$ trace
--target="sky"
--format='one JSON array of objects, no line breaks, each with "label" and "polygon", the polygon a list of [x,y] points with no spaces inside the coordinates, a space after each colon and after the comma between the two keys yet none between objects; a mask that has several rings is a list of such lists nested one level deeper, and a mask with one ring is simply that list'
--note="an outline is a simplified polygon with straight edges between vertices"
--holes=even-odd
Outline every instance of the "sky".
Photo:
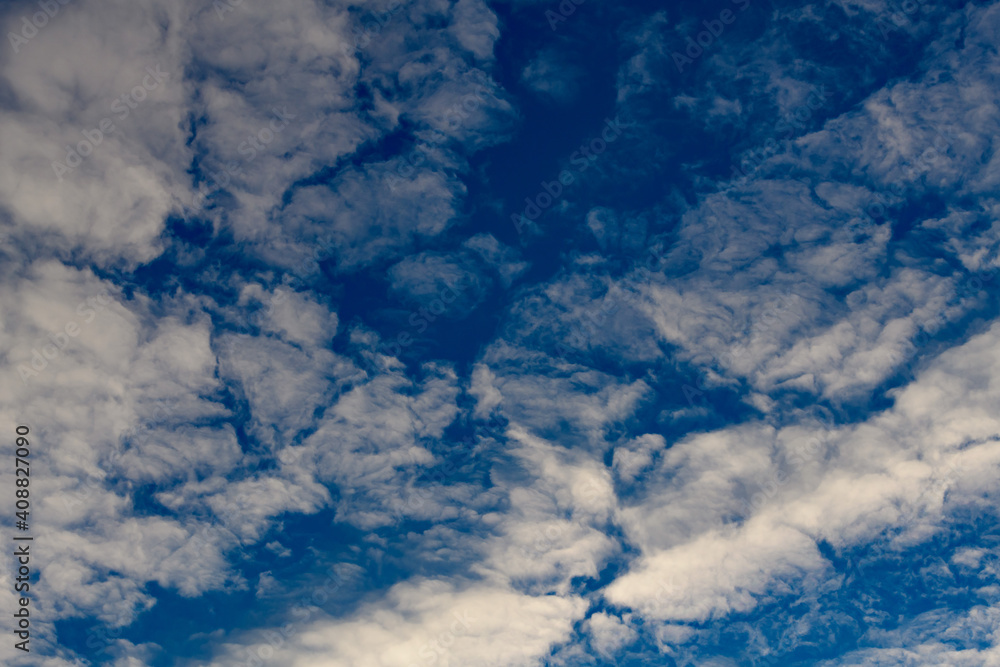
[{"label": "sky", "polygon": [[[0,2],[0,439],[6,453],[0,484],[11,511],[4,527],[2,665],[139,667],[950,666],[1000,665],[1000,156],[1000,3],[912,0],[650,2],[643,0],[15,0]],[[16,544],[30,535],[30,643],[19,646]],[[31,475],[23,485],[14,458],[25,432]],[[30,498],[29,528],[15,527],[15,499]]]}]

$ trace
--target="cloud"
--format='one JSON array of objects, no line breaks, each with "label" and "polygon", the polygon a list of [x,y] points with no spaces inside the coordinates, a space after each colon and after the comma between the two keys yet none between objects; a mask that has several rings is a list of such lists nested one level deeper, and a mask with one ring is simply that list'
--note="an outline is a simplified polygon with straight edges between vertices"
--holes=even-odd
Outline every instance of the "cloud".
[{"label": "cloud", "polygon": [[[46,547],[33,561],[47,592],[36,598],[41,665],[72,665],[75,622],[123,631],[105,639],[114,665],[150,664],[173,650],[171,629],[133,621],[216,603],[220,623],[177,660],[223,667],[260,659],[288,665],[579,664],[588,660],[732,664],[801,650],[819,664],[981,664],[995,659],[996,549],[978,527],[996,521],[1000,334],[986,272],[997,267],[995,6],[922,6],[884,35],[889,4],[864,0],[748,13],[685,72],[675,72],[673,52],[710,14],[616,10],[617,50],[614,115],[628,118],[630,140],[603,160],[561,222],[512,246],[489,219],[509,192],[509,150],[523,104],[500,80],[558,104],[604,105],[600,94],[581,84],[593,66],[570,58],[572,43],[497,50],[502,32],[533,16],[544,27],[543,4],[495,12],[482,0],[415,0],[386,11],[351,2],[242,3],[229,9],[147,0],[109,5],[77,0],[1,64],[0,170],[2,422],[32,427],[32,528]],[[377,318],[399,305],[419,311],[449,287],[458,294],[461,335],[477,353],[394,356]],[[899,607],[868,580],[888,566],[911,578]],[[256,600],[264,615],[228,614],[243,599]],[[481,326],[472,315],[488,303],[500,325]],[[19,31],[21,6],[5,9],[3,25]]]},{"label": "cloud", "polygon": [[602,612],[598,612],[590,617],[587,621],[593,647],[599,654],[609,656],[615,655],[619,650],[633,641],[637,638],[637,633],[630,627],[628,623],[619,617]]},{"label": "cloud", "polygon": [[489,278],[480,275],[476,268],[458,258],[454,259],[426,253],[421,253],[416,255],[412,255],[391,267],[388,273],[392,290],[414,304],[426,303],[438,297],[456,302],[451,308],[465,314],[480,303],[491,286]]},{"label": "cloud", "polygon": [[362,610],[354,620],[317,619],[291,625],[295,643],[284,647],[268,643],[264,634],[256,642],[251,635],[245,649],[229,644],[227,653],[210,663],[219,667],[238,664],[250,649],[294,667],[322,664],[335,666],[365,663],[385,667],[404,667],[417,661],[442,664],[456,662],[461,664],[491,666],[536,664],[537,657],[554,644],[568,637],[574,620],[582,613],[586,603],[581,600],[549,596],[532,597],[481,585],[457,585],[440,581],[424,580],[397,585],[388,594],[384,605],[374,605]]},{"label": "cloud", "polygon": [[[891,525],[906,526],[898,541],[900,547],[923,541],[946,528],[947,515],[968,504],[983,508],[980,494],[990,495],[991,482],[980,472],[1000,463],[995,435],[1000,426],[992,414],[1000,394],[991,377],[1000,331],[996,326],[943,354],[910,384],[896,393],[894,407],[861,423],[827,431],[790,426],[775,431],[763,425],[750,425],[690,438],[674,446],[663,458],[660,474],[647,477],[647,486],[659,489],[634,506],[622,508],[621,518],[629,539],[641,548],[643,556],[629,572],[605,588],[608,600],[641,611],[645,617],[666,620],[704,620],[735,612],[745,613],[757,607],[757,597],[781,582],[795,583],[823,576],[830,563],[817,546],[822,542],[839,549],[870,542]],[[923,517],[907,524],[905,517]]]},{"label": "cloud", "polygon": [[583,75],[583,71],[567,62],[559,52],[552,49],[541,51],[521,72],[521,82],[540,96],[562,104],[566,104],[572,102],[579,92],[579,80]]}]

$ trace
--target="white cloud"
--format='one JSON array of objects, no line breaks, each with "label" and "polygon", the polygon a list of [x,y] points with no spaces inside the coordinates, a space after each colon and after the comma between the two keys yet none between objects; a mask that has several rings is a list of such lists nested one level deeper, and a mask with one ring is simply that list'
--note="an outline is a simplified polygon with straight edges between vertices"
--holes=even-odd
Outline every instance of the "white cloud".
[{"label": "white cloud", "polygon": [[637,638],[637,633],[627,622],[619,617],[602,612],[591,615],[586,623],[593,648],[602,656],[614,656],[619,650],[633,641]]},{"label": "white cloud", "polygon": [[755,608],[758,596],[778,585],[796,585],[812,577],[822,577],[828,564],[815,545],[821,539],[836,548],[864,544],[892,525],[904,530],[894,544],[901,549],[925,540],[942,529],[948,513],[966,505],[992,512],[983,502],[995,491],[990,472],[1000,466],[1000,423],[996,416],[1000,400],[1000,386],[993,376],[1000,361],[1000,327],[996,327],[943,354],[910,385],[897,391],[894,407],[857,425],[825,430],[794,425],[777,430],[753,424],[688,438],[666,452],[658,475],[649,476],[647,499],[621,510],[621,521],[630,540],[642,549],[642,558],[604,591],[610,602],[636,609],[648,617],[666,620],[701,620]]},{"label": "white cloud", "polygon": [[337,667],[364,664],[382,667],[407,667],[413,663],[474,665],[478,667],[506,667],[539,665],[539,658],[553,645],[568,638],[574,621],[582,615],[587,605],[582,599],[553,596],[527,596],[503,589],[471,584],[458,586],[441,581],[421,580],[397,585],[388,592],[384,601],[362,608],[353,620],[339,620],[324,618],[293,625],[294,642],[284,646],[269,645],[263,633],[256,641],[252,634],[247,637],[246,648],[233,644],[227,646],[228,653],[210,663],[215,667],[225,667],[239,665],[247,650],[259,651],[290,667]]}]

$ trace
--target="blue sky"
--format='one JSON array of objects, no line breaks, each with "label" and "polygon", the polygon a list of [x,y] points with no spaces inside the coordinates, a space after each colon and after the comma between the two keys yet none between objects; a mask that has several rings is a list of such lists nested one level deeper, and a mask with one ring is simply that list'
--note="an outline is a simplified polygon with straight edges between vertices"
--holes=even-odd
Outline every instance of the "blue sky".
[{"label": "blue sky", "polygon": [[[500,0],[316,1],[59,0],[0,4],[6,42],[0,56],[1,422],[32,428],[34,571],[31,654],[0,644],[0,662],[15,665],[382,667],[641,665],[971,666],[1000,664],[1000,484],[1000,240],[996,138],[1000,133],[1000,6],[989,2],[639,2]],[[0,579],[12,591],[16,572],[6,561]]]}]

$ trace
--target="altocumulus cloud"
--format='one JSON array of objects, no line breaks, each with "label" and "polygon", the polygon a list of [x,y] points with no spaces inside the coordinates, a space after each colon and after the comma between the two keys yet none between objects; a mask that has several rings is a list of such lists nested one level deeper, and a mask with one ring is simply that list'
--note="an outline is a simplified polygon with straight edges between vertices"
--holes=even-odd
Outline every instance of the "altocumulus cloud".
[{"label": "altocumulus cloud", "polygon": [[[242,667],[782,664],[990,665],[999,653],[997,472],[1000,467],[1000,314],[996,136],[1000,127],[996,3],[824,2],[789,8],[744,1],[706,6],[471,0],[225,2],[8,2],[0,14],[9,49],[0,61],[0,323],[0,420],[11,441],[19,423],[33,432],[31,642],[0,644],[3,664]],[[0,571],[4,591],[14,591],[16,569]]]}]

